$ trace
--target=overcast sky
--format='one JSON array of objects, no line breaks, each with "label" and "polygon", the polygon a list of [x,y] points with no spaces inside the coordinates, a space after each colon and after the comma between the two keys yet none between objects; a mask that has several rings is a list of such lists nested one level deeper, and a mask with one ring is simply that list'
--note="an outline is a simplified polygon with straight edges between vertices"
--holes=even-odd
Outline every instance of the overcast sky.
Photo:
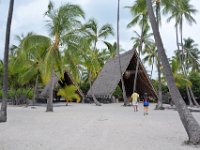
[{"label": "overcast sky", "polygon": [[[45,22],[46,18],[44,17],[44,13],[47,9],[48,4],[49,0],[15,0],[15,4],[14,9],[12,26],[11,33],[11,44],[16,42],[15,35],[25,34],[32,31],[33,33],[48,35],[48,31],[45,26]],[[80,5],[86,14],[86,21],[90,18],[95,18],[100,25],[107,23],[111,23],[116,30],[116,18],[117,4],[117,0],[51,0],[58,6],[64,3],[69,2]],[[135,0],[121,0],[120,28],[120,44],[124,50],[130,50],[132,46],[132,43],[130,39],[133,35],[133,31],[138,29],[137,28],[127,29],[126,26],[130,22],[132,17],[129,11],[125,6],[132,6]],[[173,52],[176,48],[175,38],[174,23],[167,23],[163,19],[161,31],[161,35],[163,39],[164,46],[166,50],[168,57],[171,57],[173,54]],[[1,13],[0,22],[0,59],[3,59],[3,55],[5,38],[5,31],[7,15],[9,0],[0,0],[0,15]],[[200,45],[200,11],[194,16],[197,22],[197,24],[190,26],[184,23],[183,30],[185,38],[189,37],[193,38],[198,45]],[[195,6],[198,11],[200,10],[200,0],[191,0],[191,4]],[[111,41],[116,41],[116,36],[108,38]]]}]

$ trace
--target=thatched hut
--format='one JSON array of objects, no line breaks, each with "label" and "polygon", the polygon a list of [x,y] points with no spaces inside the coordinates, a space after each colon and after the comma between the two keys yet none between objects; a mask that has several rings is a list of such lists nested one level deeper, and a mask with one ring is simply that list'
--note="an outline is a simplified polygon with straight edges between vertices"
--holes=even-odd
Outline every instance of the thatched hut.
[{"label": "thatched hut", "polygon": [[[94,82],[91,88],[96,98],[100,100],[101,102],[105,100],[111,101],[112,96],[118,84],[121,88],[120,74],[118,57],[116,57],[106,62],[106,63],[97,78]],[[122,70],[125,87],[127,97],[130,97],[133,91],[133,85],[136,67],[138,55],[135,49],[132,50],[128,51],[120,55],[121,64],[122,66]],[[144,67],[140,59],[139,66],[137,80],[137,84],[136,88],[139,94],[142,95],[146,93],[150,96],[156,100],[157,99],[157,95],[154,88]],[[91,90],[90,88],[89,90],[86,97],[90,98],[92,97]]]},{"label": "thatched hut", "polygon": [[[71,74],[68,72],[64,72],[64,78],[61,82],[61,78],[59,81],[57,77],[54,77],[53,82],[53,86],[55,87],[57,83],[60,87],[64,87],[66,85],[73,85],[77,87],[77,89],[76,93],[80,96],[81,100],[83,100],[85,96],[84,95],[80,88],[79,88],[77,84],[72,78]],[[42,91],[40,91],[42,92],[37,94],[37,98],[35,99],[39,100],[39,101],[43,99],[44,101],[44,98],[46,102],[46,98],[48,95],[50,87],[50,83],[48,83],[45,87]],[[60,101],[60,98],[61,97],[57,96],[57,89],[54,89],[54,100]]]}]

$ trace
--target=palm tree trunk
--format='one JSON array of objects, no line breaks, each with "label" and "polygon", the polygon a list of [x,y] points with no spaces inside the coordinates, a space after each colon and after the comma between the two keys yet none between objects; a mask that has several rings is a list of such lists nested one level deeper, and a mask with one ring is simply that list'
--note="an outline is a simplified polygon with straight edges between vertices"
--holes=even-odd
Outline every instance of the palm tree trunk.
[{"label": "palm tree trunk", "polygon": [[189,89],[186,85],[186,91],[189,103],[189,106],[193,106],[192,100],[190,94]]},{"label": "palm tree trunk", "polygon": [[133,88],[133,92],[136,91],[137,82],[137,78],[139,66],[140,58],[140,54],[142,50],[143,42],[143,34],[144,26],[144,22],[143,20],[141,31],[141,36],[139,48],[138,56],[137,61],[135,74],[134,79]]},{"label": "palm tree trunk", "polygon": [[190,93],[194,103],[197,107],[200,107],[200,106],[196,100],[196,99],[194,95],[191,87],[188,87]]},{"label": "palm tree trunk", "polygon": [[[158,61],[157,59],[158,63],[158,103],[157,101],[156,109],[161,109],[162,107],[162,88],[161,73],[161,64],[159,56],[158,57]],[[160,1],[157,0],[156,3],[156,18],[158,29],[159,31],[159,17],[160,5]]]},{"label": "palm tree trunk", "polygon": [[152,74],[154,67],[153,69],[154,65],[154,61],[155,61],[154,57],[153,57],[151,70],[150,79],[152,79]]},{"label": "palm tree trunk", "polygon": [[38,86],[38,81],[39,75],[37,73],[35,85],[33,98],[32,101],[33,105],[35,105],[36,99],[37,90]]},{"label": "palm tree trunk", "polygon": [[147,7],[150,20],[153,31],[154,36],[158,50],[158,53],[162,62],[163,68],[166,78],[170,93],[172,97],[172,99],[178,111],[180,118],[187,133],[189,138],[189,142],[190,142],[193,144],[199,144],[200,142],[200,127],[198,123],[193,116],[186,106],[185,102],[184,102],[178,89],[175,84],[175,82],[166,54],[164,50],[163,44],[160,35],[156,21],[153,11],[152,4],[151,0],[146,0]]},{"label": "palm tree trunk", "polygon": [[6,122],[7,120],[7,104],[8,92],[7,94],[8,90],[8,58],[9,52],[10,36],[10,32],[12,19],[14,3],[14,0],[10,0],[9,8],[8,13],[7,23],[6,30],[6,38],[5,42],[4,57],[4,68],[3,85],[3,96],[1,108],[0,115],[0,122]]},{"label": "palm tree trunk", "polygon": [[159,80],[158,85],[158,99],[157,104],[155,109],[158,110],[162,108],[162,88],[161,75],[161,71],[160,67],[161,69],[161,64],[159,59],[159,55],[158,57],[158,62],[157,67],[158,65],[157,69],[158,67],[158,82]]},{"label": "palm tree trunk", "polygon": [[[183,32],[182,28],[183,30],[182,23],[182,18],[180,24],[180,29],[181,43],[181,49],[182,55],[181,60],[182,62],[181,63],[183,75],[184,75],[187,80],[188,78],[188,76],[186,70],[186,64],[185,60],[186,62],[185,57],[184,49],[183,42]],[[190,93],[188,87],[186,87],[187,96],[189,101],[189,105],[192,106],[193,106],[193,104],[191,96],[191,91]]]},{"label": "palm tree trunk", "polygon": [[89,82],[92,96],[93,99],[95,104],[98,106],[101,106],[101,104],[96,98],[93,92],[93,88],[91,78],[91,71],[89,74]]},{"label": "palm tree trunk", "polygon": [[136,66],[134,79],[133,86],[133,92],[136,91],[137,82],[137,78],[139,66],[139,63],[140,59],[139,61],[140,57],[140,53],[142,48],[141,47],[140,45],[139,48],[139,54],[137,60]]},{"label": "palm tree trunk", "polygon": [[[182,51],[181,52],[181,54],[179,53],[181,68],[183,74],[186,78],[185,72],[183,66],[184,68],[183,59],[184,56],[183,49],[181,51],[179,45],[178,30],[178,26],[176,24],[176,41],[178,52]],[[193,104],[191,100],[190,94],[186,85],[186,92],[189,103],[190,106],[194,105]],[[182,47],[182,44],[181,45]]]},{"label": "palm tree trunk", "polygon": [[120,0],[118,0],[117,15],[117,51],[118,57],[119,67],[121,80],[122,86],[122,90],[124,102],[124,106],[127,106],[128,102],[126,94],[126,92],[123,78],[123,74],[121,64],[120,54],[119,49],[119,19],[120,5]]},{"label": "palm tree trunk", "polygon": [[53,96],[54,82],[54,78],[55,74],[54,73],[54,69],[52,69],[52,74],[50,84],[49,95],[47,99],[47,105],[46,112],[53,112]]}]

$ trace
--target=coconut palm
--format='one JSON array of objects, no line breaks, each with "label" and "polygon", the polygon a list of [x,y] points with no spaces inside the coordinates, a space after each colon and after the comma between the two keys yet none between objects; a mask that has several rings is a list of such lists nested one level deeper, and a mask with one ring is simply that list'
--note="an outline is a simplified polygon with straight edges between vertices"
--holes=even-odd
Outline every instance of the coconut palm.
[{"label": "coconut palm", "polygon": [[[95,67],[93,66],[98,66],[95,60],[97,59],[93,59],[92,60],[93,56],[98,55],[97,43],[106,39],[109,35],[113,35],[113,29],[111,25],[110,24],[106,24],[101,27],[99,27],[97,23],[94,19],[90,19],[83,27],[83,29],[87,37],[85,38],[87,39],[89,43],[89,47],[88,49],[89,53],[88,53],[89,55],[84,58],[87,58],[88,56],[92,56],[90,60],[85,59],[87,65],[86,65],[89,70],[89,74],[91,93],[94,101],[96,105],[100,106],[100,104],[93,93],[92,86],[92,79],[95,79],[92,77],[96,76],[96,74],[98,71],[99,70]],[[90,62],[88,62],[89,60]],[[87,63],[91,63],[89,64]],[[90,65],[90,67],[88,66]]]},{"label": "coconut palm", "polygon": [[44,59],[47,52],[50,47],[51,47],[52,43],[51,39],[45,36],[32,34],[28,34],[27,36],[22,39],[20,45],[18,46],[16,51],[17,55],[17,56],[14,62],[13,63],[13,67],[16,73],[20,73],[21,84],[25,84],[27,83],[34,78],[36,78],[35,85],[34,93],[33,98],[33,104],[35,103],[36,91],[38,86],[38,82],[39,76],[43,78],[44,83],[47,82],[48,79],[46,74],[44,74]]},{"label": "coconut palm", "polygon": [[184,102],[178,89],[175,84],[174,78],[172,72],[163,46],[161,37],[159,32],[158,27],[155,16],[153,11],[152,4],[151,0],[146,0],[146,3],[150,20],[151,25],[158,50],[158,55],[159,55],[162,62],[163,68],[166,78],[168,87],[173,101],[178,111],[180,118],[187,133],[189,137],[189,142],[193,143],[194,144],[199,144],[200,142],[200,127],[198,123],[193,116],[186,106],[185,102]]},{"label": "coconut palm", "polygon": [[[189,88],[191,87],[186,86],[185,89],[186,87],[186,92],[189,103],[190,106],[193,106],[194,105],[192,101],[192,99],[190,95]],[[180,60],[180,63],[182,62],[182,52],[178,50],[176,50],[175,53],[175,57],[179,62]],[[183,72],[183,67],[181,63],[180,66],[180,68],[182,71]],[[185,75],[183,73],[182,74]],[[181,54],[180,55],[180,53],[181,53]],[[181,57],[180,58],[180,56],[181,56]],[[186,76],[185,77],[186,79]]]},{"label": "coconut palm", "polygon": [[124,102],[124,106],[127,106],[128,100],[126,94],[125,86],[123,78],[122,68],[121,64],[120,53],[120,45],[119,36],[120,38],[119,32],[119,28],[120,14],[120,0],[118,0],[117,11],[117,53],[119,65],[120,78],[122,86],[122,90]]},{"label": "coconut palm", "polygon": [[152,73],[154,68],[153,68],[155,64],[154,64],[156,61],[156,67],[157,65],[157,59],[158,61],[157,55],[157,51],[156,46],[153,42],[152,44],[145,46],[145,47],[142,54],[145,55],[146,53],[146,55],[143,59],[144,62],[148,62],[148,65],[152,66],[151,67],[150,79],[151,77],[152,79]]},{"label": "coconut palm", "polygon": [[[197,49],[197,45],[192,43],[194,43],[194,41],[190,38],[186,39],[184,39],[184,46],[183,44],[184,52],[185,67],[186,75],[187,75],[186,78],[188,75],[190,67],[192,71],[197,71],[195,70],[199,71],[200,70],[200,66],[199,62],[200,54],[199,50]],[[193,100],[195,105],[199,107],[199,106],[198,102],[197,102],[191,87],[188,87],[188,89],[191,95],[192,99]]]},{"label": "coconut palm", "polygon": [[70,102],[75,99],[77,102],[80,102],[80,96],[76,93],[77,89],[77,87],[73,85],[68,85],[70,86],[66,86],[60,89],[59,90],[57,94],[59,96],[63,96],[65,99],[67,103],[68,106],[68,102]]},{"label": "coconut palm", "polygon": [[137,78],[138,70],[139,66],[140,54],[142,51],[144,42],[144,38],[146,35],[149,29],[147,13],[146,5],[144,0],[137,0],[133,6],[131,7],[126,7],[129,8],[131,12],[134,17],[133,20],[126,26],[129,28],[138,24],[139,24],[141,28],[141,32],[140,36],[137,32],[135,32],[138,37],[136,38],[131,38],[136,41],[133,42],[135,42],[134,47],[137,48],[138,48],[138,53],[139,55],[137,61],[135,74],[133,84],[133,91],[137,90],[136,89]]},{"label": "coconut palm", "polygon": [[[174,1],[170,0],[170,3],[169,1],[164,9],[164,13],[169,13],[172,15],[166,20],[169,22],[173,19],[175,20],[176,36],[177,47],[180,52],[181,52],[179,57],[181,57],[180,59],[182,66],[182,71],[186,78],[188,78],[187,75],[186,67],[186,63],[184,59],[184,55],[183,38],[183,24],[184,18],[191,26],[193,22],[194,23],[197,23],[192,15],[196,13],[198,11],[192,7],[194,6],[190,4],[190,0],[176,0]],[[195,100],[195,98],[193,97],[193,93],[191,88],[186,88],[188,99],[191,99]],[[180,42],[179,39],[179,35],[180,37]],[[191,92],[191,96],[190,94]]]},{"label": "coconut palm", "polygon": [[108,51],[109,55],[109,58],[114,58],[117,54],[117,43],[115,42],[112,44],[109,42],[106,41],[104,42],[107,47],[107,48],[109,52]]},{"label": "coconut palm", "polygon": [[8,90],[8,62],[9,64],[8,59],[9,52],[10,36],[10,32],[12,19],[14,3],[14,0],[10,0],[9,8],[8,13],[6,29],[6,38],[5,42],[4,57],[4,67],[3,84],[3,96],[1,108],[0,115],[0,122],[6,122],[7,120],[7,100],[8,92],[7,94]]},{"label": "coconut palm", "polygon": [[177,87],[183,87],[188,86],[186,87],[191,87],[192,84],[188,79],[187,80],[181,72],[181,68],[180,70],[181,66],[180,61],[175,57],[173,57],[170,63],[171,65],[172,72],[174,77],[175,81]]},{"label": "coconut palm", "polygon": [[[158,78],[159,83],[158,86],[158,102],[156,106],[156,109],[158,109],[162,108],[162,89],[161,74],[161,63],[159,57],[160,56],[157,56],[158,60],[157,58],[157,62]],[[161,14],[160,12],[161,2],[160,0],[156,0],[155,2],[155,6],[156,20],[158,25],[158,29],[159,31],[159,26],[161,23]],[[162,0],[163,2],[166,0]]]},{"label": "coconut palm", "polygon": [[102,41],[108,37],[108,36],[113,35],[114,35],[113,29],[111,25],[110,24],[106,24],[100,27],[98,25],[97,21],[93,20],[95,19],[90,19],[84,26],[85,31],[88,35],[88,38],[91,40],[92,48],[94,51],[98,49],[96,49],[97,45],[97,42]]},{"label": "coconut palm", "polygon": [[48,28],[49,26],[50,35],[54,37],[54,41],[52,46],[47,53],[45,60],[46,64],[46,71],[51,73],[50,87],[51,86],[49,93],[49,97],[47,101],[47,112],[49,111],[53,111],[53,103],[52,105],[53,99],[53,81],[55,74],[57,71],[61,74],[63,74],[61,66],[61,55],[59,50],[61,45],[65,44],[64,39],[68,36],[70,36],[72,32],[81,26],[81,22],[79,19],[84,17],[84,13],[82,9],[77,5],[75,5],[68,3],[64,5],[63,5],[57,9],[55,9],[53,4],[51,1],[48,6],[48,11],[44,14],[48,17],[47,24]]},{"label": "coconut palm", "polygon": [[185,56],[184,55],[185,59],[186,67],[186,71],[189,72],[190,70],[195,72],[200,71],[200,61],[199,63],[200,57],[200,52],[198,48],[197,47],[198,45],[194,43],[194,40],[190,38],[186,38],[188,39],[184,39],[184,43],[183,48],[184,48]]},{"label": "coconut palm", "polygon": [[[184,49],[184,53],[181,52],[177,50],[176,53],[176,57],[181,63],[184,59],[185,63],[185,73],[186,73],[185,77],[186,79],[190,70],[194,70],[192,71],[198,70],[199,66],[200,66],[198,60],[199,60],[199,56],[200,52],[198,51],[197,46],[192,39],[188,38],[189,39],[184,39],[184,43],[183,47]],[[198,102],[197,102],[195,97],[194,95],[191,87],[186,87],[186,91],[188,96],[189,104],[189,105],[193,105],[193,101],[196,106],[199,106]],[[190,95],[191,93],[191,97]]]}]

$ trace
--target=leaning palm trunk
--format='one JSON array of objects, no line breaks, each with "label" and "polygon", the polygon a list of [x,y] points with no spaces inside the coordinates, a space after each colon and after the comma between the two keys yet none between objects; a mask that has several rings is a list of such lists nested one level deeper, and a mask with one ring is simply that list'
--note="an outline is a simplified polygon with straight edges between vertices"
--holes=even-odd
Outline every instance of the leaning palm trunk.
[{"label": "leaning palm trunk", "polygon": [[[157,111],[158,110],[162,108],[162,88],[161,73],[161,64],[159,56],[158,57],[158,61],[157,59],[158,65],[157,64],[158,68],[158,99],[156,107]],[[157,0],[156,3],[156,17],[158,29],[159,31],[159,19],[160,5],[160,1]]]},{"label": "leaning palm trunk", "polygon": [[121,64],[120,54],[119,49],[119,19],[120,5],[120,0],[118,0],[117,15],[117,52],[119,65],[120,77],[121,78],[122,90],[124,102],[124,106],[127,106],[128,100],[127,99],[125,87],[123,78],[123,74]]},{"label": "leaning palm trunk", "polygon": [[151,70],[150,79],[152,79],[152,74],[154,67],[154,59],[155,61],[154,57],[153,57]]},{"label": "leaning palm trunk", "polygon": [[137,60],[136,69],[134,78],[133,87],[133,92],[136,91],[137,82],[138,70],[139,68],[140,54],[142,50],[143,42],[143,35],[144,25],[144,21],[142,22],[141,35],[139,47],[139,50]]},{"label": "leaning palm trunk", "polygon": [[155,109],[158,110],[162,108],[162,89],[161,74],[161,64],[158,56],[158,62],[157,67],[158,65],[157,69],[158,67],[158,83],[159,81],[158,86],[158,99],[157,104]]},{"label": "leaning palm trunk", "polygon": [[191,87],[188,87],[189,91],[191,95],[192,98],[193,96],[193,101],[196,106],[199,107],[200,107],[200,106],[196,100],[196,99],[194,95]]},{"label": "leaning palm trunk", "polygon": [[158,28],[155,17],[153,11],[152,4],[151,0],[146,0],[146,2],[148,10],[150,20],[153,31],[154,36],[158,50],[158,53],[162,62],[163,68],[166,78],[170,93],[172,97],[172,101],[173,101],[178,111],[180,118],[187,133],[189,137],[189,142],[191,142],[193,144],[200,144],[200,127],[198,123],[193,116],[187,107],[178,89],[175,84],[175,82],[169,63],[165,52]]},{"label": "leaning palm trunk", "polygon": [[193,104],[190,94],[188,86],[186,86],[186,90],[187,96],[189,102],[189,106],[193,106]]},{"label": "leaning palm trunk", "polygon": [[54,82],[54,75],[55,77],[54,73],[54,69],[52,69],[52,74],[51,78],[50,83],[49,95],[47,99],[47,105],[46,112],[53,112],[53,96]]},{"label": "leaning palm trunk", "polygon": [[91,80],[91,71],[89,75],[90,76],[89,79],[89,81],[91,92],[92,97],[94,102],[97,106],[101,106],[101,104],[96,98],[93,92],[93,88]]},{"label": "leaning palm trunk", "polygon": [[9,51],[10,37],[10,33],[12,18],[14,2],[14,0],[10,0],[9,8],[8,13],[7,23],[6,30],[6,38],[5,42],[4,57],[4,68],[3,85],[3,96],[1,108],[0,115],[0,122],[6,122],[7,120],[7,106],[8,90],[8,59]]},{"label": "leaning palm trunk", "polygon": [[36,97],[38,85],[38,81],[39,75],[37,73],[35,84],[34,93],[32,101],[33,106],[34,106],[36,101]]},{"label": "leaning palm trunk", "polygon": [[[93,92],[93,89],[91,75],[91,71],[89,75],[90,77],[89,78],[89,82],[92,96],[94,102],[97,106],[101,106],[101,104],[96,98]],[[93,48],[95,52],[96,50],[97,41],[95,41],[94,44],[94,48]],[[93,63],[91,60],[91,65]]]},{"label": "leaning palm trunk", "polygon": [[[139,45],[139,53],[138,53],[138,57],[137,58],[136,70],[135,70],[134,82],[133,82],[133,92],[136,91],[136,86],[137,86],[137,76],[138,76],[138,70],[139,70],[139,62],[140,62],[140,53],[142,51],[142,37],[141,36],[140,45]],[[142,27],[143,28],[143,27]],[[143,30],[143,29],[142,30]],[[142,36],[142,35],[141,35]]]}]

